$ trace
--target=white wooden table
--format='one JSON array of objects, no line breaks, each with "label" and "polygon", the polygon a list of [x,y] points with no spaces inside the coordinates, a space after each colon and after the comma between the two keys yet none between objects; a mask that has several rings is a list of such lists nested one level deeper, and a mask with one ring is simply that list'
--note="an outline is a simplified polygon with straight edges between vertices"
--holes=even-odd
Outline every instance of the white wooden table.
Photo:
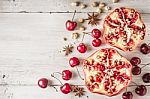
[{"label": "white wooden table", "polygon": [[[42,77],[46,77],[49,79],[53,80],[52,84],[59,88],[59,82],[50,77],[50,74],[56,71],[61,71],[65,69],[69,69],[75,72],[76,74],[76,70],[68,65],[68,59],[73,56],[79,56],[84,59],[87,56],[98,49],[108,46],[109,45],[104,44],[100,47],[92,50],[85,54],[76,53],[76,51],[67,57],[66,57],[61,53],[59,53],[63,46],[69,44],[69,42],[72,42],[71,37],[71,33],[65,30],[65,21],[72,18],[72,13],[77,9],[77,13],[75,19],[82,17],[87,17],[87,12],[92,12],[96,10],[90,7],[81,10],[81,9],[75,7],[71,7],[70,4],[72,0],[0,0],[0,99],[62,99],[78,99],[72,94],[64,95],[60,92],[55,92],[53,88],[42,89],[37,86],[37,80]],[[132,7],[140,11],[143,19],[147,27],[146,37],[144,42],[150,43],[150,17],[150,0],[122,0],[118,3],[112,3],[111,0],[100,0],[105,2],[113,8],[123,6]],[[119,52],[129,59],[133,56],[137,56],[141,58],[143,63],[149,63],[150,55],[144,55],[139,52],[139,45],[136,50],[132,52],[125,53],[119,50]],[[108,97],[96,94],[91,93],[85,88],[87,94],[81,98],[86,99],[88,95],[90,99],[121,99],[122,94],[112,97]],[[133,80],[139,84],[144,84],[141,79],[142,75],[147,72],[150,72],[150,68],[148,66],[142,70],[142,74],[138,76],[133,76]],[[84,86],[84,82],[80,80],[81,79],[77,76],[68,82],[71,84]],[[142,97],[137,96],[134,92],[134,99],[150,99],[150,84],[146,84],[148,89],[148,92],[146,96]],[[91,41],[91,37],[86,36],[85,43],[89,43]],[[94,0],[83,0],[84,3],[89,4]],[[127,90],[133,91],[136,87],[134,85]],[[108,13],[101,14],[101,19],[103,19]],[[69,41],[63,41],[63,37],[67,37]],[[95,27],[88,26],[87,31]],[[80,65],[79,70],[83,76],[82,69]],[[102,20],[101,23],[98,27],[102,29]]]}]

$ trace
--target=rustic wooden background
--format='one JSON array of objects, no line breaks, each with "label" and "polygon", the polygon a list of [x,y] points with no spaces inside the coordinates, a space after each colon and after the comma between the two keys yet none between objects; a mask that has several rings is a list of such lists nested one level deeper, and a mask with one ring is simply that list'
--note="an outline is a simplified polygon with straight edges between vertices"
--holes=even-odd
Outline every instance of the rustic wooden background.
[{"label": "rustic wooden background", "polygon": [[[37,82],[40,77],[46,77],[53,81],[52,85],[56,86],[59,90],[59,85],[60,85],[57,81],[50,77],[50,74],[56,71],[61,71],[65,69],[71,69],[76,75],[76,70],[68,65],[68,59],[72,56],[80,56],[80,58],[84,58],[89,55],[96,50],[100,48],[108,46],[109,45],[104,44],[100,47],[92,50],[85,54],[80,54],[75,51],[70,56],[66,57],[61,53],[59,53],[63,46],[72,42],[71,37],[71,33],[65,30],[65,21],[72,18],[72,13],[77,9],[77,13],[75,19],[87,17],[87,12],[92,12],[96,9],[89,7],[85,9],[81,9],[76,7],[69,6],[72,0],[0,0],[0,99],[52,99],[79,99],[72,94],[64,95],[60,92],[56,92],[53,88],[42,89],[37,86]],[[132,7],[139,10],[145,23],[147,27],[146,37],[144,42],[150,43],[150,19],[150,0],[122,0],[118,3],[114,3],[110,0],[100,0],[98,1],[105,2],[114,9],[114,8],[122,6],[128,7]],[[133,56],[137,56],[141,58],[143,63],[149,63],[150,55],[144,55],[139,52],[139,45],[136,50],[131,53],[125,53],[117,49],[119,52],[129,59]],[[87,99],[87,95],[91,99],[121,99],[121,94],[117,96],[112,97],[108,97],[96,94],[90,93],[85,87],[86,92],[85,96],[82,97],[82,99]],[[150,89],[149,84],[146,84],[148,91],[147,95],[142,97],[137,96],[134,92],[135,86],[129,87],[128,90],[133,91],[134,95],[134,99],[150,99]],[[137,84],[144,84],[141,79],[142,75],[147,72],[150,72],[150,68],[147,67],[142,69],[142,74],[138,76],[133,76],[133,81],[137,82]],[[84,87],[84,82],[80,80],[78,76],[74,75],[73,79],[68,82],[71,84],[80,85]],[[85,40],[85,44],[91,42],[92,38],[87,36]],[[86,4],[90,4],[93,0],[81,0]],[[106,13],[101,14],[101,20],[108,14]],[[83,74],[81,66],[79,66],[79,71],[83,77]],[[67,37],[69,41],[63,41],[63,37]],[[93,27],[88,26],[87,31],[92,29]],[[98,28],[102,29],[102,21]],[[87,23],[84,24],[87,26]]]}]

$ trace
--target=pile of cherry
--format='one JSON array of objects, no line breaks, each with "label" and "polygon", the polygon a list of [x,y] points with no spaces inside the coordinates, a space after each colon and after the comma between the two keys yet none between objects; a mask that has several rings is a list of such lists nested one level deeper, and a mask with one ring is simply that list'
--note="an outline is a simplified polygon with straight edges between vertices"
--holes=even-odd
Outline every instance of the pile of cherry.
[{"label": "pile of cherry", "polygon": [[[69,70],[63,70],[62,73],[58,72],[52,73],[54,74],[50,75],[59,81],[61,85],[60,87],[60,91],[65,94],[67,94],[71,92],[72,90],[72,88],[70,84],[69,83],[65,83],[63,84],[59,79],[54,76],[55,73],[57,73],[61,75],[63,80],[67,80],[66,81],[71,79],[72,77],[72,72]],[[137,57],[133,57],[130,61],[133,66],[132,73],[133,75],[137,75],[141,74],[141,72],[142,68],[146,67],[148,65],[150,65],[150,64],[140,64],[145,66],[142,67],[138,66],[141,62],[141,59]],[[94,29],[90,32],[84,33],[84,35],[87,34],[91,35],[94,39],[92,42],[92,45],[95,47],[99,47],[101,44],[101,39],[99,39],[101,36],[101,31],[98,29]],[[135,93],[139,95],[139,96],[143,96],[147,93],[147,89],[145,85],[138,85],[135,83],[133,83],[137,85],[136,90],[135,88]],[[48,85],[52,86],[49,84],[49,80],[46,78],[42,78],[38,80],[38,86],[42,88],[47,88]],[[76,28],[77,24],[75,21],[68,20],[66,23],[66,29],[70,31],[72,31]],[[144,53],[142,54],[146,54],[150,53],[150,46],[148,44],[144,43],[140,46],[140,52]],[[76,57],[72,57],[71,59],[70,57],[69,63],[71,67],[76,67],[80,64],[80,60]],[[83,53],[85,53],[87,51],[87,47],[84,43],[80,43],[77,47],[78,52]],[[125,99],[132,99],[133,97],[133,95],[131,91],[127,91],[123,93],[122,98]],[[150,73],[145,73],[142,77],[143,82],[148,83],[150,83]]]}]

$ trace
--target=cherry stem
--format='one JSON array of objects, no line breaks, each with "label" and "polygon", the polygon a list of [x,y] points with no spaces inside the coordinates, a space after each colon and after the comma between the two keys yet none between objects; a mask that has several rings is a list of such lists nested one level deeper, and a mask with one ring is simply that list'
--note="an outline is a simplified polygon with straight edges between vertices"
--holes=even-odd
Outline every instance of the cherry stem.
[{"label": "cherry stem", "polygon": [[127,93],[127,89],[126,87],[126,91]]},{"label": "cherry stem", "polygon": [[131,83],[136,84],[134,85],[138,86],[137,83],[136,83],[132,81]]},{"label": "cherry stem", "polygon": [[73,21],[75,16],[76,10],[75,10],[73,15],[72,20]]},{"label": "cherry stem", "polygon": [[81,76],[77,67],[76,68],[77,72],[79,76],[81,79],[82,80],[84,80]]},{"label": "cherry stem", "polygon": [[62,73],[58,72],[54,72],[53,75],[55,74],[59,74],[62,75]]},{"label": "cherry stem", "polygon": [[52,75],[51,73],[51,77],[55,78],[56,79],[60,82],[61,85],[63,85],[61,81],[57,78],[54,76],[54,72]]},{"label": "cherry stem", "polygon": [[144,67],[140,67],[142,68],[146,67],[148,65],[150,65],[150,63],[146,63],[148,64],[140,64],[145,66],[142,66]]},{"label": "cherry stem", "polygon": [[58,92],[57,88],[55,86],[51,86],[56,90],[54,91]]},{"label": "cherry stem", "polygon": [[83,42],[85,36],[85,32],[82,37],[81,43],[82,42]]}]

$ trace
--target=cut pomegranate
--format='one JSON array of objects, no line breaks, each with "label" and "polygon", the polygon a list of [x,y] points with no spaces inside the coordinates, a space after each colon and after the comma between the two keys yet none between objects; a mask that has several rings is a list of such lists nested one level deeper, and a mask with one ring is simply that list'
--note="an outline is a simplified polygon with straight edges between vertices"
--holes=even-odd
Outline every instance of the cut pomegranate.
[{"label": "cut pomegranate", "polygon": [[85,76],[85,83],[87,87],[91,92],[96,93],[103,94],[109,96],[113,96],[118,94],[119,93],[128,86],[131,81],[132,77],[132,73],[131,72],[132,66],[130,62],[125,58],[120,55],[115,49],[109,48],[105,48],[107,49],[102,49],[97,51],[85,60],[84,60],[83,64],[83,68]]},{"label": "cut pomegranate", "polygon": [[140,14],[135,10],[131,8],[127,8],[121,7],[116,9],[107,16],[104,21],[103,29],[104,33],[103,34],[106,41],[106,42],[112,46],[116,47],[124,51],[130,51],[134,50],[141,41],[143,41],[143,40],[145,36],[146,28],[144,23],[142,19],[141,18]]}]

